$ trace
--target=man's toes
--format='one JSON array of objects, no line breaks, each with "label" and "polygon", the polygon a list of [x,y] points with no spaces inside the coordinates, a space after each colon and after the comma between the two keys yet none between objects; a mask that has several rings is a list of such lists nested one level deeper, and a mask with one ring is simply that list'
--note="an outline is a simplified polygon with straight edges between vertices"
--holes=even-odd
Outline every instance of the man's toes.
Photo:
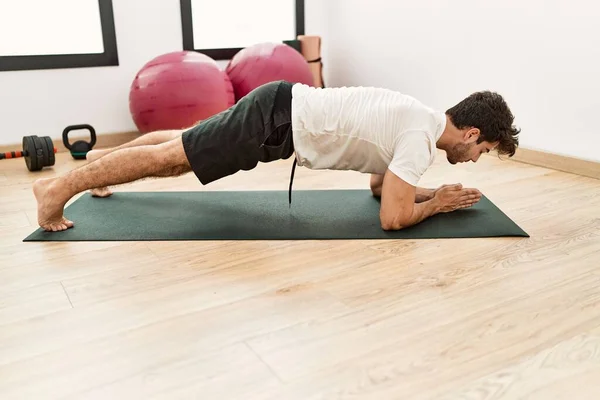
[{"label": "man's toes", "polygon": [[95,197],[99,197],[101,198],[108,197],[113,194],[112,193],[108,188],[95,188],[90,191],[92,196]]},{"label": "man's toes", "polygon": [[40,225],[45,231],[50,232],[57,232],[66,230],[73,227],[74,225],[75,224],[71,221],[66,219],[61,220],[63,221],[57,223],[41,224]]}]

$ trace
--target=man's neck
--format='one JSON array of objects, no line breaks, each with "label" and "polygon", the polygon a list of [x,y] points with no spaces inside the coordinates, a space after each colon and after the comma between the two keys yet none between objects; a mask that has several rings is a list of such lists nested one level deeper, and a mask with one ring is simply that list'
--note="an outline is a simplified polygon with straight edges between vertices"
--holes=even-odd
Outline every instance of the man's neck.
[{"label": "man's neck", "polygon": [[447,151],[447,150],[451,145],[451,133],[453,129],[456,129],[452,123],[449,117],[446,115],[446,124],[444,130],[436,143],[436,147],[441,150]]}]

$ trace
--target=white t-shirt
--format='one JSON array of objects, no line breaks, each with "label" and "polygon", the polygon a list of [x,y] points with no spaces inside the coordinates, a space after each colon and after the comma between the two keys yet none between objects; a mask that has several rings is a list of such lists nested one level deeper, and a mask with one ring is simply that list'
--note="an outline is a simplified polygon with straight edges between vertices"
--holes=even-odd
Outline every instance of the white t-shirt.
[{"label": "white t-shirt", "polygon": [[436,151],[436,143],[445,128],[446,120],[445,114],[433,110],[411,97],[391,90],[369,87],[316,88],[301,84],[295,84],[292,89],[292,126],[294,143],[298,165],[313,169],[353,170],[368,173],[384,174],[388,168],[399,177],[411,185],[416,186],[420,178],[435,159]]}]

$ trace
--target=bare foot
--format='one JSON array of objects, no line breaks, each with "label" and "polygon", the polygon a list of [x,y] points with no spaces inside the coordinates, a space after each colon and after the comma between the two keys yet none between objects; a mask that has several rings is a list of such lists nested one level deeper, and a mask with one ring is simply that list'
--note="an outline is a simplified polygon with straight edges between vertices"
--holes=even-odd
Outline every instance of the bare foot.
[{"label": "bare foot", "polygon": [[63,210],[65,205],[68,200],[63,200],[66,196],[57,189],[55,183],[56,178],[50,179],[38,179],[33,185],[33,191],[37,201],[38,207],[38,223],[44,230],[56,232],[65,230],[74,226],[74,223],[63,216]]},{"label": "bare foot", "polygon": [[[113,194],[111,190],[107,187],[91,189],[90,192],[93,197],[100,197],[102,198],[111,196]],[[86,158],[89,162],[92,162],[103,156],[109,152],[105,150],[92,150],[87,153]]]}]

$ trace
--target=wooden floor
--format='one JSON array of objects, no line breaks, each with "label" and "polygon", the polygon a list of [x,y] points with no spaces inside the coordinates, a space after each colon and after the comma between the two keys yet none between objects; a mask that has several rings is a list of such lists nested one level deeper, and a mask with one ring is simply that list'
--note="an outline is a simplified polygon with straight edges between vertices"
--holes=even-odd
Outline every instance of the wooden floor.
[{"label": "wooden floor", "polygon": [[[38,177],[55,175],[84,164],[59,153],[56,166],[40,173],[28,173],[23,160],[0,160],[0,399],[267,399],[380,399],[533,399],[600,399],[600,181],[486,156],[479,163],[450,167],[442,155],[421,182],[426,186],[458,182],[479,188],[532,237],[487,239],[228,242],[26,243],[21,240],[37,227],[31,184]],[[191,174],[177,179],[141,181],[117,190],[180,190],[287,189],[290,160],[257,167],[203,188]],[[368,176],[350,172],[315,171],[297,169],[294,189],[339,188],[367,188]]]}]

